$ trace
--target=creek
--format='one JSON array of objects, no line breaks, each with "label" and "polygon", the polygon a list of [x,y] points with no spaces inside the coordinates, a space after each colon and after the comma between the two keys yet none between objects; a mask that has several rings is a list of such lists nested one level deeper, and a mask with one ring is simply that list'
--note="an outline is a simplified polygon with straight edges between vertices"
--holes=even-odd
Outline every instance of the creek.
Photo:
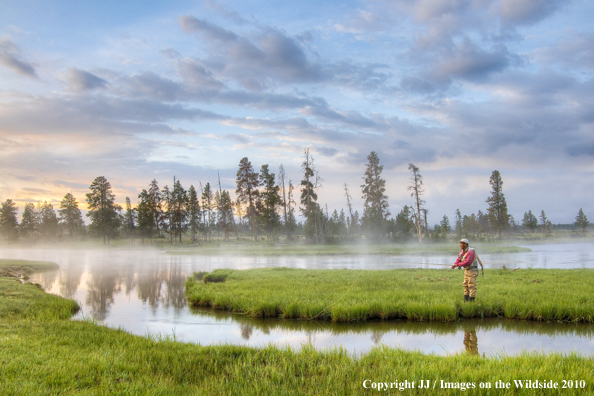
[{"label": "creek", "polygon": [[[516,321],[501,319],[467,320],[451,323],[420,323],[404,321],[390,321],[343,324],[324,322],[272,319],[254,319],[244,315],[195,309],[188,306],[184,294],[185,278],[198,271],[211,271],[218,268],[242,269],[279,266],[314,269],[342,269],[444,268],[452,263],[457,253],[455,246],[452,255],[360,256],[270,257],[171,255],[158,250],[146,249],[126,250],[121,248],[88,250],[72,249],[3,249],[0,258],[53,261],[60,266],[60,270],[33,275],[31,281],[41,284],[46,291],[78,301],[82,309],[73,320],[92,319],[114,328],[122,328],[137,335],[170,336],[179,341],[210,345],[224,343],[257,347],[272,344],[296,348],[309,343],[318,348],[342,347],[354,354],[364,353],[379,344],[444,355],[466,351],[480,355],[515,354],[525,351],[536,351],[570,353],[575,351],[590,356],[594,355],[594,325]],[[480,254],[486,270],[501,267],[514,268],[594,268],[594,246],[590,243],[530,245],[531,252],[489,255]]]}]

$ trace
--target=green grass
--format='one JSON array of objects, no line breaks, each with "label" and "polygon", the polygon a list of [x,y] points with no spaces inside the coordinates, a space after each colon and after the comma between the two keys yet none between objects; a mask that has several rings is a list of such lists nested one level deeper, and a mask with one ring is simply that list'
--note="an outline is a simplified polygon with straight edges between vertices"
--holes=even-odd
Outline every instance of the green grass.
[{"label": "green grass", "polygon": [[[416,389],[406,389],[406,394],[428,394],[460,395],[459,389],[418,390],[419,380],[437,381],[438,388],[441,381],[473,383],[478,387],[480,382],[494,384],[498,380],[512,383],[511,389],[491,392],[500,395],[517,394],[513,380],[544,379],[559,382],[569,379],[585,380],[585,388],[564,390],[563,394],[578,395],[594,392],[593,376],[594,358],[574,354],[567,355],[555,354],[550,355],[526,353],[512,357],[504,355],[486,358],[463,354],[443,357],[383,347],[379,347],[362,356],[352,356],[340,349],[320,351],[305,345],[300,351],[269,346],[260,349],[227,345],[205,346],[176,342],[174,337],[141,337],[86,321],[65,320],[76,304],[72,301],[48,295],[34,285],[22,284],[16,279],[0,278],[1,300],[12,300],[11,305],[23,307],[18,313],[4,308],[0,311],[0,395],[95,395],[100,394],[173,395],[189,394],[204,395],[260,395],[377,394],[376,390],[363,388],[363,382],[415,381]],[[37,309],[32,306],[39,305],[44,308]]]},{"label": "green grass", "polygon": [[[459,251],[459,246],[455,243],[447,244],[428,244],[424,245],[412,244],[357,245],[277,245],[243,244],[206,245],[202,247],[187,247],[181,246],[176,249],[168,249],[167,254],[200,255],[226,255],[249,256],[321,256],[344,255],[393,255],[397,256],[427,254],[442,255],[446,254],[455,256]],[[482,254],[516,253],[523,252],[531,252],[529,248],[514,246],[507,246],[496,244],[476,244],[477,251]]]},{"label": "green grass", "polygon": [[53,262],[20,260],[12,259],[0,259],[0,277],[13,276],[18,276],[25,277],[35,272],[40,272],[57,270],[59,266]]},{"label": "green grass", "polygon": [[513,319],[545,321],[565,321],[594,323],[594,293],[591,286],[594,282],[594,269],[559,270],[547,269],[528,269],[516,271],[500,270],[487,270],[484,278],[479,276],[477,298],[475,303],[464,303],[462,297],[463,271],[449,270],[407,269],[385,270],[316,270],[280,268],[240,270],[214,270],[211,275],[227,275],[224,283],[202,283],[190,277],[186,282],[186,297],[191,305],[243,313],[257,317],[273,317],[329,320],[341,322],[400,319],[404,318],[415,321],[452,321],[465,318],[503,317]]}]

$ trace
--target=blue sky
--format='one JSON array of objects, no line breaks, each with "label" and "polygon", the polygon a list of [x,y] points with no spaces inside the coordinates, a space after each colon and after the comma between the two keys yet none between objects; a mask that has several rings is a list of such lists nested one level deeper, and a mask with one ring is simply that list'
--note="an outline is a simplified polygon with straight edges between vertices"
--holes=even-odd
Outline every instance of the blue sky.
[{"label": "blue sky", "polygon": [[111,183],[119,200],[133,198],[155,177],[162,187],[177,176],[184,186],[215,181],[220,172],[223,188],[233,190],[238,162],[247,155],[256,169],[267,163],[273,171],[283,164],[291,181],[298,185],[303,149],[309,147],[323,180],[319,201],[331,210],[346,207],[342,186],[347,182],[360,212],[363,206],[360,190],[367,154],[376,150],[383,165],[392,215],[412,201],[407,192],[409,162],[416,163],[424,177],[430,224],[436,224],[445,213],[452,220],[457,207],[466,215],[486,208],[491,171],[500,170],[510,213],[519,221],[526,210],[545,211],[553,222],[572,222],[579,208],[594,217],[594,132],[594,80],[594,34],[591,22],[594,5],[587,1],[502,0],[422,0],[315,2],[161,1],[114,2],[0,1],[0,198],[25,203],[40,200],[58,201],[70,191],[82,202],[92,179],[103,174]]}]

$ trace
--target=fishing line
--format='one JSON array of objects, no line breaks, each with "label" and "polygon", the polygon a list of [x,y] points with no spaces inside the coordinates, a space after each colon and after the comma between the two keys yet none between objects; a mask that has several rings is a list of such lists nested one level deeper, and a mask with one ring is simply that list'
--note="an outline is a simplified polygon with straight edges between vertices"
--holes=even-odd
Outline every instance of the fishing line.
[{"label": "fishing line", "polygon": [[341,296],[333,302],[327,306],[322,309],[318,314],[311,318],[307,319],[308,321],[316,318],[323,312],[328,308],[335,304],[339,301],[351,290],[354,285],[359,279],[361,277],[362,271],[363,270],[358,270],[359,272],[358,277],[354,280],[353,281],[349,287],[342,296]]}]

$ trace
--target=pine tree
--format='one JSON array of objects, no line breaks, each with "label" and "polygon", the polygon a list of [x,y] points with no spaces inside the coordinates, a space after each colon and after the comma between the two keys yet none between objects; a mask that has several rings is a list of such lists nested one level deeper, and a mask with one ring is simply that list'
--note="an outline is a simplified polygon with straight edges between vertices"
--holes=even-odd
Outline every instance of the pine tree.
[{"label": "pine tree", "polygon": [[246,156],[240,160],[239,167],[236,176],[236,194],[238,199],[242,204],[247,206],[246,215],[253,233],[254,240],[258,240],[257,227],[257,218],[259,214],[258,210],[259,192],[257,188],[260,186],[260,182],[259,175],[254,170],[251,163]]},{"label": "pine tree", "polygon": [[128,238],[130,238],[131,243],[134,244],[134,239],[136,234],[137,222],[137,215],[136,210],[132,207],[130,198],[126,196],[125,201],[126,207],[124,216],[123,221],[123,227]]},{"label": "pine tree", "polygon": [[412,235],[415,228],[415,217],[412,210],[409,206],[405,205],[401,211],[397,215],[395,221],[395,239],[402,241],[407,241]]},{"label": "pine tree", "polygon": [[210,240],[211,229],[214,218],[212,215],[214,206],[214,199],[212,190],[209,183],[206,184],[202,192],[202,205],[204,216],[204,232],[205,240]]},{"label": "pine tree", "polygon": [[224,234],[224,238],[227,242],[229,239],[229,234],[232,229],[234,224],[234,220],[233,207],[229,192],[225,190],[221,190],[219,197],[219,210],[217,214],[219,224]]},{"label": "pine tree", "polygon": [[285,170],[283,165],[281,164],[279,168],[278,181],[278,185],[280,189],[279,193],[283,192],[282,193],[281,200],[281,204],[283,208],[284,213],[283,220],[283,224],[285,228],[285,232],[287,232],[287,240],[289,237],[287,228],[288,216],[288,206],[287,201],[285,184],[286,176]]},{"label": "pine tree", "polygon": [[39,225],[39,221],[38,216],[33,203],[29,203],[25,205],[25,207],[22,216],[21,222],[19,226],[19,233],[22,238],[30,238],[35,236],[38,232]]},{"label": "pine tree", "polygon": [[157,180],[153,179],[150,184],[147,193],[147,212],[151,219],[151,237],[153,232],[156,233],[157,238],[161,236],[161,228],[163,225],[163,219],[164,215],[162,206],[163,200],[159,186]]},{"label": "pine tree", "polygon": [[310,155],[308,147],[304,151],[304,160],[301,167],[305,178],[301,181],[302,188],[301,191],[301,211],[305,218],[304,233],[310,240],[314,239],[316,243],[323,242],[323,235],[322,218],[323,214],[317,202],[318,197],[316,192],[317,188],[321,187],[320,182],[321,180],[314,166],[314,158]]},{"label": "pine tree", "polygon": [[551,223],[548,219],[546,215],[544,210],[542,210],[540,216],[539,215],[540,221],[540,223],[542,227],[543,233],[550,233],[551,231]]},{"label": "pine tree", "polygon": [[102,176],[97,176],[90,186],[91,192],[86,194],[86,200],[89,211],[87,215],[91,220],[90,228],[93,233],[102,237],[104,244],[109,244],[110,240],[116,237],[120,224],[119,216],[118,212],[123,208],[115,203],[115,195],[113,195],[110,183]]},{"label": "pine tree", "polygon": [[411,197],[415,199],[415,205],[416,209],[415,220],[417,231],[419,243],[421,243],[423,237],[422,230],[422,206],[425,202],[420,198],[424,191],[422,187],[423,183],[422,175],[420,173],[418,168],[413,163],[409,163],[408,169],[412,172],[410,184],[407,190],[411,191]]},{"label": "pine tree", "polygon": [[522,222],[522,226],[527,228],[532,232],[530,233],[534,233],[534,232],[538,226],[538,220],[531,210],[528,210],[530,211],[524,213],[523,221]]},{"label": "pine tree", "polygon": [[282,202],[279,192],[280,188],[275,182],[275,174],[269,172],[269,166],[264,164],[261,168],[259,177],[261,186],[263,187],[261,194],[262,207],[261,216],[262,222],[268,233],[268,239],[271,240],[275,230],[280,224],[277,210],[280,206]]},{"label": "pine tree", "polygon": [[75,197],[71,193],[67,193],[64,197],[60,204],[60,208],[58,209],[59,219],[59,223],[66,229],[69,236],[71,239],[84,225],[84,221],[83,221],[80,209],[78,207],[78,203]]},{"label": "pine tree", "polygon": [[156,227],[153,214],[151,211],[151,198],[147,190],[144,188],[138,196],[139,200],[136,211],[137,213],[137,233],[141,240],[143,245],[145,238],[149,238],[153,236],[156,231]]},{"label": "pine tree", "polygon": [[287,204],[288,208],[287,211],[287,221],[285,225],[286,226],[287,236],[288,239],[291,240],[293,239],[293,233],[295,232],[297,225],[295,215],[295,207],[296,203],[293,198],[294,192],[294,187],[291,180],[289,180],[288,195]]},{"label": "pine tree", "polygon": [[188,206],[189,226],[191,241],[196,243],[198,233],[201,227],[201,219],[202,215],[197,193],[193,185],[192,184],[188,190]]},{"label": "pine tree", "polygon": [[376,152],[372,151],[367,157],[368,162],[366,166],[363,186],[361,184],[362,192],[362,197],[365,201],[365,206],[363,216],[363,225],[368,232],[369,236],[376,240],[380,240],[385,233],[386,229],[386,221],[390,213],[388,210],[388,198],[385,194],[386,189],[385,186],[386,181],[381,176],[384,167],[380,164],[380,160]]},{"label": "pine tree", "polygon": [[58,227],[58,219],[51,203],[45,201],[41,206],[41,210],[39,218],[39,228],[42,236],[48,238],[53,239],[57,235]]},{"label": "pine tree", "polygon": [[18,208],[14,202],[10,199],[8,199],[2,203],[0,210],[0,233],[6,240],[13,241],[18,239],[18,223],[17,218]]},{"label": "pine tree", "polygon": [[581,229],[583,233],[584,231],[585,233],[586,229],[590,223],[589,222],[586,215],[584,213],[582,208],[580,208],[577,216],[576,217],[575,226]]},{"label": "pine tree", "polygon": [[490,184],[492,188],[491,196],[486,201],[489,205],[487,212],[487,218],[492,229],[498,231],[498,237],[501,238],[502,231],[509,227],[509,217],[507,209],[507,204],[502,189],[503,182],[499,171],[494,170],[490,178]]},{"label": "pine tree", "polygon": [[441,232],[444,236],[447,236],[448,233],[451,232],[451,227],[448,216],[446,215],[445,214],[440,222],[440,226]]},{"label": "pine tree", "polygon": [[187,208],[188,199],[187,192],[181,184],[181,182],[174,177],[174,181],[173,188],[171,192],[171,231],[173,236],[181,243],[182,241],[182,234],[187,228],[188,213]]},{"label": "pine tree", "polygon": [[457,237],[461,237],[462,235],[462,217],[461,213],[459,209],[456,209],[455,216],[455,228]]}]

